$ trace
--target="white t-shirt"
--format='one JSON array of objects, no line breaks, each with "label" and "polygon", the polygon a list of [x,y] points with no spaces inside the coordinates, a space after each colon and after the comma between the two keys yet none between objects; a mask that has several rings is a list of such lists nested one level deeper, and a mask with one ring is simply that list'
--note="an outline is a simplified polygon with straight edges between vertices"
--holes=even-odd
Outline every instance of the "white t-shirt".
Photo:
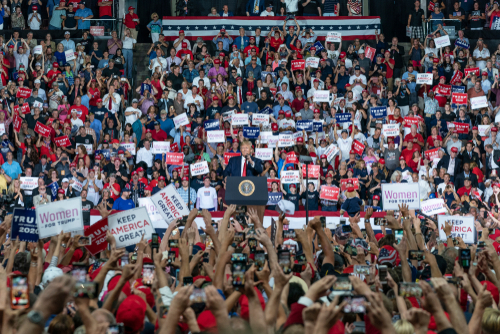
[{"label": "white t-shirt", "polygon": [[[488,58],[490,57],[490,53],[489,50],[484,47],[483,48],[482,50],[479,50],[479,48],[475,49],[473,53],[473,57],[478,58]],[[476,61],[476,66],[479,67],[480,70],[483,70],[486,66],[486,61],[482,60],[480,61]]]},{"label": "white t-shirt", "polygon": [[133,48],[133,44],[136,44],[137,42],[136,40],[130,37],[124,37],[123,41],[123,45],[122,48],[125,49],[131,49]]},{"label": "white t-shirt", "polygon": [[197,193],[197,198],[199,201],[200,209],[210,209],[214,208],[214,202],[217,198],[217,194],[215,188],[211,187],[211,186],[207,188],[207,187],[203,186],[205,187],[200,188]]},{"label": "white t-shirt", "polygon": [[133,108],[132,106],[130,106],[125,110],[125,114],[127,112],[134,112],[132,115],[126,116],[126,119],[125,124],[129,123],[132,124],[137,120],[137,115],[135,112],[136,112],[142,113],[140,109]]},{"label": "white t-shirt", "polygon": [[31,23],[30,20],[35,14],[33,13],[29,14],[28,18],[28,22],[31,30],[39,30],[42,22],[41,16],[37,11],[36,15],[40,21],[37,20],[36,17],[31,20]]},{"label": "white t-shirt", "polygon": [[263,17],[270,16],[275,16],[274,12],[273,11],[269,12],[266,10],[265,10],[259,15]]},{"label": "white t-shirt", "polygon": [[[196,95],[195,99],[192,95],[186,96],[184,106],[185,109],[189,109],[188,108],[190,104],[195,104],[197,108],[197,111],[204,110],[204,103],[203,99],[200,95]],[[200,104],[196,104],[195,101],[198,101],[199,103]]]},{"label": "white t-shirt", "polygon": [[342,160],[348,160],[349,158],[349,153],[351,149],[353,140],[352,139],[350,136],[346,139],[344,139],[340,136],[337,141],[338,146],[340,151],[341,151],[342,156]]}]

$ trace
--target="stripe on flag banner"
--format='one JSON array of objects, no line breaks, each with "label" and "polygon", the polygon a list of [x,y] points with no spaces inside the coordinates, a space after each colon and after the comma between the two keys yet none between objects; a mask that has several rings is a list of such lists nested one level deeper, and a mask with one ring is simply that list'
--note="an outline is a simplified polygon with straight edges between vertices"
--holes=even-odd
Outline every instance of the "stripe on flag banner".
[{"label": "stripe on flag banner", "polygon": [[[180,30],[184,30],[186,39],[191,40],[196,40],[199,36],[206,40],[210,40],[214,38],[221,29],[226,29],[226,31],[233,39],[239,35],[239,28],[244,27],[247,36],[255,36],[254,32],[256,28],[261,28],[261,36],[265,37],[272,28],[276,26],[282,28],[284,17],[230,17],[226,18],[216,17],[172,17],[164,16],[162,22],[163,28],[163,32],[167,41],[173,41],[178,38]],[[353,40],[357,38],[365,40],[370,39],[375,40],[375,29],[380,29],[380,17],[372,16],[358,16],[354,17],[296,17],[300,25],[301,29],[310,28],[314,31],[320,41],[324,41],[329,32],[341,32],[343,40]],[[287,26],[295,26],[294,21],[287,21]]]}]

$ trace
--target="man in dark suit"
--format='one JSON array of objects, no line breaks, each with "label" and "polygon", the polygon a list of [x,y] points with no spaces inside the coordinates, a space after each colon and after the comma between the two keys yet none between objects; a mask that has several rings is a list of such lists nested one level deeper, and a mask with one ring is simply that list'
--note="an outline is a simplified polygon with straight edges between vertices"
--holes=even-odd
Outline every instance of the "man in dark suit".
[{"label": "man in dark suit", "polygon": [[246,5],[246,16],[260,16],[260,13],[264,11],[266,8],[264,2],[264,0],[260,0],[257,2],[257,6],[255,6],[256,2],[255,0],[249,0]]},{"label": "man in dark suit", "polygon": [[[443,156],[440,161],[439,160],[437,167],[439,171],[441,168],[445,168],[450,175],[451,177],[452,182],[453,182],[460,172],[461,168],[461,159],[457,158],[458,150],[456,147],[452,147],[451,150],[450,155]],[[450,164],[453,166],[452,170],[449,170]]]},{"label": "man in dark suit", "polygon": [[227,166],[224,171],[224,177],[229,176],[258,176],[263,172],[263,168],[262,161],[259,159],[251,156],[251,142],[244,140],[240,145],[241,156],[234,157],[230,158]]},{"label": "man in dark suit", "polygon": [[219,12],[219,15],[222,17],[227,17],[234,16],[233,13],[228,10],[228,5],[226,4],[224,5],[223,6],[223,10]]},{"label": "man in dark suit", "polygon": [[455,183],[455,188],[458,189],[464,186],[464,182],[465,178],[469,178],[471,181],[472,187],[478,187],[478,180],[476,175],[471,172],[470,167],[470,163],[468,162],[463,162],[463,170],[459,174],[455,176],[455,180],[454,185]]},{"label": "man in dark suit", "polygon": [[267,96],[268,97],[272,96],[272,94],[268,87],[263,87],[263,83],[261,78],[256,78],[256,86],[255,84],[252,92],[255,94],[257,100],[261,99],[261,92],[264,91],[266,92]]},{"label": "man in dark suit", "polygon": [[[467,142],[465,149],[461,154],[460,158],[464,163],[467,162],[469,163],[474,162],[479,166],[480,166],[480,161],[478,153],[477,153],[473,151],[473,146],[472,142]],[[474,184],[473,182],[473,187],[475,187]]]},{"label": "man in dark suit", "polygon": [[261,36],[261,28],[256,28],[255,31],[255,38],[256,44],[258,47],[260,52],[264,47],[265,45],[265,42],[266,36]]},{"label": "man in dark suit", "polygon": [[486,146],[485,144],[486,158],[486,177],[489,178],[493,170],[495,170],[497,176],[500,175],[500,150],[494,150],[492,145],[491,144],[487,144]]}]

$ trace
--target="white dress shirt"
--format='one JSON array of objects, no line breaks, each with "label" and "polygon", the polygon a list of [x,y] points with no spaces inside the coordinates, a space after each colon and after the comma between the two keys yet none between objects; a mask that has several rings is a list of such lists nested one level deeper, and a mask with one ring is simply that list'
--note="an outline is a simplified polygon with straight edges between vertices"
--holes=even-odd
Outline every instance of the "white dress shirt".
[{"label": "white dress shirt", "polygon": [[[121,99],[120,95],[116,93],[113,93],[113,96],[115,100],[114,102],[109,96],[109,93],[105,95],[103,99],[103,106],[109,111],[113,114],[114,114],[119,111]],[[109,99],[111,99],[111,110],[109,107]]]},{"label": "white dress shirt", "polygon": [[[197,111],[204,110],[204,103],[203,98],[199,95],[197,93],[196,97],[193,97],[192,93],[191,95],[186,96],[184,107],[186,109],[188,109],[190,104],[195,104],[197,108]],[[198,100],[199,104],[195,103],[196,100],[197,102]]]},{"label": "white dress shirt", "polygon": [[167,61],[165,58],[161,57],[157,57],[152,60],[151,61],[150,67],[149,67],[153,74],[155,72],[155,68],[160,67],[160,70],[163,71],[167,68]]},{"label": "white dress shirt", "polygon": [[144,147],[137,152],[136,161],[137,164],[142,161],[146,162],[146,163],[148,167],[152,167],[153,165],[153,155],[151,146],[149,150],[148,150]]},{"label": "white dress shirt", "polygon": [[204,80],[204,86],[205,88],[210,87],[210,81],[206,76],[202,79],[199,77],[201,76],[198,76],[193,79],[193,86],[199,87],[199,80]]},{"label": "white dress shirt", "polygon": [[[242,159],[241,166],[241,174],[243,177],[243,172],[246,160],[248,160],[245,157],[241,156],[241,161]],[[255,166],[255,162],[253,162],[249,165],[253,168]]]},{"label": "white dress shirt", "polygon": [[449,176],[454,176],[455,159],[450,157],[449,166],[447,172],[447,173],[451,175]]}]

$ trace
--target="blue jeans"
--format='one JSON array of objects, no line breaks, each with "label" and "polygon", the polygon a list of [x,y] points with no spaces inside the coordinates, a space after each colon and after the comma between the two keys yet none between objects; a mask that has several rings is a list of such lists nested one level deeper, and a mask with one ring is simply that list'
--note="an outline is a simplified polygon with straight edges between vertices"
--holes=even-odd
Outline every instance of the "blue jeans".
[{"label": "blue jeans", "polygon": [[127,78],[132,78],[133,58],[133,50],[131,49],[122,49],[123,55],[125,59],[126,62],[124,66],[124,73]]},{"label": "blue jeans", "polygon": [[63,28],[59,27],[59,28],[49,24],[49,30],[60,30]]},{"label": "blue jeans", "polygon": [[[105,28],[105,30],[111,30],[113,27],[113,21],[109,20],[105,20],[101,21],[101,26],[104,26]],[[109,16],[106,15],[99,18],[103,19],[112,19],[112,17],[110,16]]]},{"label": "blue jeans", "polygon": [[321,211],[323,211],[336,212],[337,210],[337,206],[335,205],[333,206],[322,206]]}]

